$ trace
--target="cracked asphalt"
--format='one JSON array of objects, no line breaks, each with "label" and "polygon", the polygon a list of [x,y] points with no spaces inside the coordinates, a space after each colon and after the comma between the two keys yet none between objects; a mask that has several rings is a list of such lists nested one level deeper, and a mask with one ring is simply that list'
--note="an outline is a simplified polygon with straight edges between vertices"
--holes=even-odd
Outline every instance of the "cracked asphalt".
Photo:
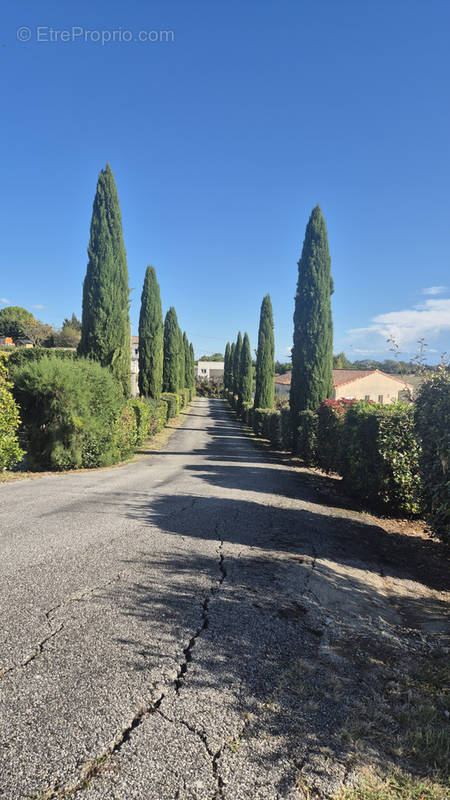
[{"label": "cracked asphalt", "polygon": [[10,800],[77,797],[81,800],[214,800],[299,800],[300,775],[314,785],[318,797],[331,797],[350,773],[349,747],[330,741],[343,722],[342,704],[331,685],[338,675],[352,696],[365,697],[364,675],[352,658],[370,639],[400,651],[425,651],[441,644],[445,616],[442,587],[424,580],[386,556],[387,536],[369,516],[321,501],[296,470],[266,458],[243,433],[222,401],[197,398],[184,422],[161,451],[119,468],[30,479],[0,486],[0,753],[0,798]]}]

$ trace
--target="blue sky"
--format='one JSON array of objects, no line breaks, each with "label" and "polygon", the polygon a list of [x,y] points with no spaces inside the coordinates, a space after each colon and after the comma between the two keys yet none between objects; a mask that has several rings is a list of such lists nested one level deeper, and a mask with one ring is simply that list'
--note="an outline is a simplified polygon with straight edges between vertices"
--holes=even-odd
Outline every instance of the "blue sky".
[{"label": "blue sky", "polygon": [[[165,311],[172,304],[198,355],[219,350],[241,330],[247,330],[255,347],[261,298],[269,291],[274,307],[277,357],[284,360],[292,341],[292,319],[298,260],[309,213],[319,202],[327,221],[335,287],[333,302],[336,352],[344,349],[350,358],[390,357],[386,336],[393,332],[404,355],[414,354],[418,336],[426,337],[432,361],[450,347],[450,151],[449,55],[450,3],[446,0],[322,0],[321,4],[302,0],[141,0],[94,2],[16,0],[3,9],[0,42],[2,97],[0,303],[22,305],[55,326],[74,311],[79,315],[92,207],[98,171],[110,160],[120,197],[132,295],[131,319],[136,333],[142,283],[147,263],[156,266]],[[172,31],[171,41],[138,41],[141,31]],[[68,42],[49,30],[70,32]],[[96,42],[101,34],[117,41]]]}]

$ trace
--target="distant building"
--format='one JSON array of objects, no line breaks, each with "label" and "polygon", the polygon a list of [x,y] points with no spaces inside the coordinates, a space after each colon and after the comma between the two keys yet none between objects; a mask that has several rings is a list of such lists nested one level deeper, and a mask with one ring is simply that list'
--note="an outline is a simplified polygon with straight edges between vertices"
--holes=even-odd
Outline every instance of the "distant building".
[{"label": "distant building", "polygon": [[211,382],[223,379],[224,373],[224,362],[203,361],[199,361],[195,369],[195,375],[197,379]]},{"label": "distant building", "polygon": [[11,337],[5,336],[7,337],[0,337],[0,346],[15,346],[13,339]]},{"label": "distant building", "polygon": [[[406,400],[413,395],[414,389],[413,385],[396,376],[385,373],[378,370],[367,370],[337,369],[333,372],[333,399],[338,400],[343,398],[372,401],[383,404],[388,404],[398,400]],[[282,375],[275,377],[275,393],[279,395],[289,395],[292,373],[290,371]]]}]

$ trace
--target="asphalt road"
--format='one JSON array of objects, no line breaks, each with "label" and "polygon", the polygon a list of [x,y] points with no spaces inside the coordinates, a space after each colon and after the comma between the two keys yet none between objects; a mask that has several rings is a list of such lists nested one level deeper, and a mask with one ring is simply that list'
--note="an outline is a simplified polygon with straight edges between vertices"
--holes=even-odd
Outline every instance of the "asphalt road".
[{"label": "asphalt road", "polygon": [[[337,788],[348,772],[345,751],[325,752],[330,730],[340,724],[339,705],[330,693],[305,717],[305,680],[298,673],[306,669],[307,696],[330,675],[343,668],[357,695],[360,682],[336,632],[345,631],[345,642],[356,636],[397,637],[402,624],[401,595],[407,598],[417,585],[393,567],[381,571],[371,519],[321,502],[293,468],[267,460],[241,431],[221,401],[200,398],[162,451],[118,468],[25,480],[0,486],[0,797],[6,799],[76,797],[82,800],[262,799],[298,798],[299,773],[311,776],[325,797]],[[432,587],[421,587],[431,600],[418,625],[432,625],[440,612]],[[322,664],[321,673],[308,672],[306,664]],[[401,584],[397,604],[391,599]]]}]

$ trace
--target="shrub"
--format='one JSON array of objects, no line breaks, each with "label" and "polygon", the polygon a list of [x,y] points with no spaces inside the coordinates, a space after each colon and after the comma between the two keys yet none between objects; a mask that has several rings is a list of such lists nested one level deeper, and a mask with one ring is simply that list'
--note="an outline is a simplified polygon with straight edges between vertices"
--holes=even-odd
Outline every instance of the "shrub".
[{"label": "shrub", "polygon": [[269,417],[269,437],[271,442],[273,446],[278,447],[280,446],[282,441],[281,424],[281,412],[278,410],[272,410]]},{"label": "shrub", "polygon": [[182,388],[178,393],[180,397],[180,407],[183,408],[187,407],[188,403],[189,405],[190,397],[189,388]]},{"label": "shrub", "polygon": [[317,433],[318,421],[317,412],[309,410],[304,410],[298,413],[298,423],[296,441],[296,452],[308,467],[316,464],[316,453]]},{"label": "shrub", "polygon": [[148,438],[152,411],[150,405],[142,398],[134,398],[129,401],[129,406],[133,409],[136,421],[136,444],[140,445]]},{"label": "shrub", "polygon": [[8,374],[8,365],[10,356],[10,352],[0,351],[0,376],[2,376],[6,378]]},{"label": "shrub", "polygon": [[250,421],[251,411],[253,407],[253,401],[248,401],[250,402],[245,402],[241,404],[240,415],[242,420],[245,425],[250,425]]},{"label": "shrub", "polygon": [[340,472],[341,468],[341,455],[342,429],[344,422],[346,410],[353,401],[339,401],[327,399],[320,406],[318,412],[318,420],[316,454],[317,465],[327,473],[332,472]]},{"label": "shrub", "polygon": [[168,408],[169,410],[168,402],[164,400],[155,400],[151,398],[145,398],[145,402],[149,409],[149,423],[147,433],[148,437],[151,437],[162,430],[168,421]]},{"label": "shrub", "polygon": [[17,433],[20,423],[19,410],[12,394],[10,385],[0,372],[0,472],[13,467],[20,462],[24,454],[20,447],[18,442]]},{"label": "shrub", "polygon": [[415,426],[421,446],[421,452],[419,461],[426,515],[433,533],[444,541],[450,542],[450,491],[449,468],[450,438],[450,373],[442,367],[428,380],[424,381],[417,396],[415,414]]},{"label": "shrub", "polygon": [[24,366],[33,362],[37,362],[44,358],[55,357],[62,359],[73,360],[77,359],[77,354],[75,350],[69,350],[54,348],[35,347],[31,348],[19,347],[9,354],[9,369]]},{"label": "shrub", "polygon": [[255,434],[262,436],[269,436],[269,426],[266,420],[271,413],[271,409],[267,409],[255,408],[253,414],[253,429]]},{"label": "shrub", "polygon": [[293,442],[292,421],[289,404],[280,409],[281,442],[283,447],[287,450],[291,451],[293,446]]},{"label": "shrub", "polygon": [[419,449],[414,430],[414,414],[411,406],[400,403],[383,406],[356,401],[347,411],[342,431],[342,452],[341,471],[347,491],[372,504],[385,506],[392,512],[409,514],[418,512],[420,507],[420,487],[418,469]]},{"label": "shrub", "polygon": [[92,361],[83,359],[71,360],[51,356],[14,368],[11,372],[14,384],[14,394],[20,405],[22,419],[28,445],[28,460],[31,468],[46,468],[62,470],[71,468],[103,466],[113,463],[117,459],[120,448],[116,440],[117,432],[117,421],[123,407],[123,396],[121,388],[109,370]]},{"label": "shrub", "polygon": [[133,453],[138,441],[138,435],[137,420],[134,408],[131,400],[128,400],[123,406],[121,412],[118,416],[116,421],[114,441],[116,448],[116,460],[121,460],[126,458]]},{"label": "shrub", "polygon": [[181,403],[181,399],[179,394],[166,392],[168,393],[162,393],[161,398],[167,402],[168,406],[168,419],[173,418],[179,415],[180,411]]}]

